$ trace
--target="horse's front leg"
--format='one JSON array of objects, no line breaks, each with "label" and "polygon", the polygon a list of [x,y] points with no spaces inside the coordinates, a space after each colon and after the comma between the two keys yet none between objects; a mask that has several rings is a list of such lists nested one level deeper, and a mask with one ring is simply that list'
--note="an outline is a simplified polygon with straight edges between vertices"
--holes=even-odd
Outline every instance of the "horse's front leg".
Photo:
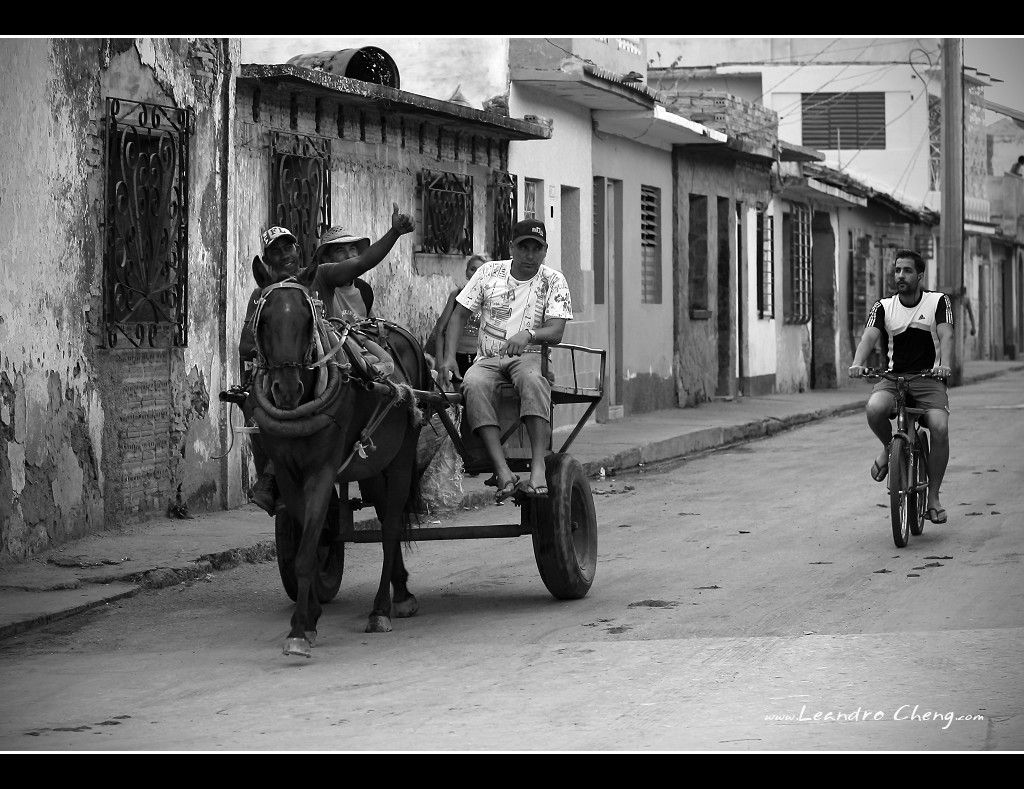
[{"label": "horse's front leg", "polygon": [[329,467],[307,478],[302,486],[302,496],[304,503],[302,522],[302,535],[295,561],[297,588],[296,606],[291,621],[291,630],[284,646],[284,654],[311,657],[311,648],[316,636],[316,626],[322,610],[316,591],[316,580],[318,569],[317,555],[321,532],[330,502],[334,477],[333,470]]}]

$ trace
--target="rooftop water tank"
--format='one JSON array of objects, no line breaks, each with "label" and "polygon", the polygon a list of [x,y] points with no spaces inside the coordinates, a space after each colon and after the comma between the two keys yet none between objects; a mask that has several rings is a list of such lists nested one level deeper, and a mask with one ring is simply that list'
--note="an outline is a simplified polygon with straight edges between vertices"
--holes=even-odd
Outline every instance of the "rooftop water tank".
[{"label": "rooftop water tank", "polygon": [[319,70],[350,78],[382,85],[396,89],[400,89],[400,77],[396,63],[387,52],[377,47],[368,46],[364,47],[297,55],[289,59],[288,64]]}]

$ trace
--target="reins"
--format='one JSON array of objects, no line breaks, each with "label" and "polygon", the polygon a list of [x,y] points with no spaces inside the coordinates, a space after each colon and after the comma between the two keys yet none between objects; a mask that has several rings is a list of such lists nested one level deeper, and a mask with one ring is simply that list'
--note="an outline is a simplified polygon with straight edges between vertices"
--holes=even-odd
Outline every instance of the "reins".
[{"label": "reins", "polygon": [[[257,406],[255,415],[261,430],[270,434],[291,437],[303,437],[319,432],[332,423],[344,432],[343,428],[327,410],[336,403],[343,385],[355,385],[370,391],[380,391],[380,385],[386,386],[388,391],[378,401],[367,423],[337,472],[343,471],[357,456],[364,459],[377,448],[372,436],[392,409],[404,399],[402,386],[386,378],[364,381],[351,374],[352,363],[338,361],[337,356],[344,349],[353,326],[339,319],[323,318],[323,303],[311,297],[307,288],[291,278],[264,288],[254,312],[252,323],[257,355],[253,392]],[[259,341],[259,322],[269,294],[279,288],[301,289],[313,317],[313,327],[303,362],[285,362],[269,365]],[[327,366],[328,383],[320,396],[293,409],[280,409],[270,401],[265,388],[267,373],[272,370],[292,367],[314,370]],[[338,341],[330,345],[329,321],[337,324]],[[314,361],[318,337],[322,348],[328,348]],[[415,399],[409,386],[408,397],[415,408]]]}]

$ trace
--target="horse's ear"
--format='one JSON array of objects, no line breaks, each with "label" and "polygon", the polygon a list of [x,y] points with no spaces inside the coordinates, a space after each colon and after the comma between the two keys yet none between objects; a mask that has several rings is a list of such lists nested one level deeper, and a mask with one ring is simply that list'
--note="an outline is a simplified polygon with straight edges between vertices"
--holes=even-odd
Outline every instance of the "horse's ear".
[{"label": "horse's ear", "polygon": [[318,267],[318,263],[313,263],[299,271],[295,276],[296,281],[306,287],[310,287],[315,277]]},{"label": "horse's ear", "polygon": [[260,256],[256,255],[253,259],[252,264],[252,270],[255,281],[260,288],[265,288],[272,283],[272,275]]}]

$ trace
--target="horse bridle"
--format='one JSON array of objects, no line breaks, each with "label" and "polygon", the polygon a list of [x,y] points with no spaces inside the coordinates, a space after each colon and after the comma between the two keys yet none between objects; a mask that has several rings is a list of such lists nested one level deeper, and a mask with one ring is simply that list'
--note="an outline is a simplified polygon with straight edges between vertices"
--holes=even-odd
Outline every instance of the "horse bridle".
[{"label": "horse bridle", "polygon": [[[315,369],[313,359],[316,352],[316,340],[318,332],[321,328],[320,312],[317,307],[323,303],[311,296],[308,288],[290,277],[282,281],[265,287],[262,291],[252,318],[252,328],[255,344],[257,369],[270,370],[294,367],[305,369]],[[309,342],[302,362],[283,362],[272,365],[268,364],[260,343],[258,328],[263,309],[271,292],[284,288],[298,289],[303,293],[306,303],[310,310],[313,320]]]}]

